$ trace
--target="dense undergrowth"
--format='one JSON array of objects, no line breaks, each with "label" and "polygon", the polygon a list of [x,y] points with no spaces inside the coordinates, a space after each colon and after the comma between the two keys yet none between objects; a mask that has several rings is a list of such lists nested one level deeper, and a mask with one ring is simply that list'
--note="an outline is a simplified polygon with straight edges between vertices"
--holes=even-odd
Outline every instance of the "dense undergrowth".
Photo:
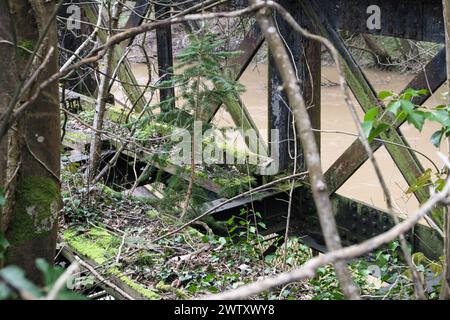
[{"label": "dense undergrowth", "polygon": [[[105,277],[119,275],[122,280],[134,286],[145,298],[158,299],[182,299],[193,298],[230,289],[301,265],[312,257],[312,251],[297,238],[290,238],[286,248],[283,244],[272,254],[264,256],[265,250],[277,239],[276,235],[264,238],[258,231],[264,228],[264,224],[253,225],[247,217],[256,213],[245,211],[237,212],[226,224],[228,236],[216,236],[205,224],[195,225],[179,233],[156,242],[152,241],[179,226],[177,217],[163,211],[155,209],[154,202],[114,191],[100,184],[89,199],[85,199],[83,185],[77,174],[66,172],[64,182],[65,208],[61,233],[68,244],[82,255],[98,264]],[[351,269],[355,280],[360,287],[363,297],[377,299],[408,299],[413,297],[412,285],[408,271],[398,254],[398,245],[395,241],[388,247],[364,259],[351,261]],[[331,265],[318,269],[316,277],[307,281],[298,282],[260,295],[257,299],[343,299],[342,295]],[[441,264],[433,263],[420,255],[415,255],[415,259],[424,277],[429,283],[430,298],[436,298],[438,282],[436,278]],[[91,292],[98,281],[91,275],[82,275],[75,281],[78,285],[78,291],[86,293]]]}]

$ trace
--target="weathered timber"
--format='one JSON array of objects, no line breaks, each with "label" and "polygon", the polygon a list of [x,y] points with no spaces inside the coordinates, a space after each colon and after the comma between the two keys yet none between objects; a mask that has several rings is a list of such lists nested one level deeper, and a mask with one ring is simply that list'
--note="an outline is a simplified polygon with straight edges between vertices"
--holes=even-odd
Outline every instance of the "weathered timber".
[{"label": "weathered timber", "polygon": [[[115,69],[120,62],[120,66],[118,68],[118,77],[125,92],[128,98],[135,106],[135,111],[142,111],[146,104],[146,100],[144,96],[142,96],[142,91],[132,71],[131,66],[128,61],[128,59],[123,57],[126,52],[125,51],[122,46],[115,46],[113,53],[113,69]],[[89,22],[96,24],[98,16],[98,6],[95,4],[92,4],[84,6],[85,10],[86,16]],[[98,35],[99,39],[103,44],[105,42],[107,36],[104,30],[99,30]]]},{"label": "weathered timber", "polygon": [[[285,44],[292,56],[293,62],[297,71],[297,75],[310,116],[313,128],[320,129],[320,99],[321,47],[320,43],[303,38],[300,34],[293,32],[291,27],[286,23],[282,17],[276,14],[275,17],[278,25],[279,31],[284,40]],[[279,92],[283,85],[280,74],[276,67],[271,53],[269,51],[269,83],[268,87],[269,95],[269,130],[278,130],[278,137],[274,137],[269,131],[269,138],[270,144],[275,144],[279,145],[279,167],[280,171],[285,171],[292,167],[293,159],[295,152],[295,136],[292,124],[292,112],[287,102],[288,100],[285,93]],[[307,18],[299,3],[294,1],[283,0],[278,2],[293,14],[294,18],[305,26],[313,27]],[[298,143],[298,159],[299,165],[303,170],[305,166],[300,146]],[[320,133],[316,134],[316,140],[320,151]]]},{"label": "weathered timber", "polygon": [[[72,13],[70,9],[69,11],[70,6],[76,5],[80,2],[77,0],[65,0],[58,12],[58,17],[63,18],[62,22],[57,21],[58,29],[58,41],[61,47],[74,53],[84,41],[83,35],[92,33],[94,27],[92,25],[82,24],[79,29],[68,29],[67,22],[65,19],[68,19]],[[66,79],[66,87],[83,94],[94,95],[97,89],[97,84],[94,72],[90,72],[84,68],[73,71],[71,76]],[[61,67],[72,54],[64,52],[60,52],[59,62]],[[81,7],[81,20],[85,20],[83,7]],[[80,53],[83,55],[88,52],[91,48],[86,48]]]},{"label": "weathered timber", "polygon": [[[169,81],[173,72],[173,61],[172,38],[172,32],[171,25],[165,25],[167,26],[157,27],[156,32],[157,51],[159,78],[163,81]],[[162,112],[166,112],[175,109],[175,91],[173,87],[159,89],[160,101],[171,101],[161,105]],[[155,13],[156,19],[165,19],[169,18],[171,14],[170,5],[158,2],[155,5]]]},{"label": "weathered timber", "polygon": [[[352,144],[335,162],[328,170],[325,175],[331,192],[335,192],[351,177],[354,172],[368,160],[367,154],[360,140],[356,139]],[[431,92],[434,92],[446,81],[445,63],[445,49],[442,49],[426,66],[422,71],[417,74],[411,82],[406,86],[404,90],[408,88],[420,89],[427,88],[430,92],[426,95],[415,98],[414,103],[420,105],[426,102],[429,97]],[[375,141],[370,144],[374,152],[380,148],[383,144],[379,141]],[[396,123],[393,128],[398,128],[403,123]]]},{"label": "weathered timber", "polygon": [[[372,0],[316,0],[310,2],[315,4],[327,17],[335,30],[345,30],[354,32],[367,33],[404,38],[422,41],[443,42],[444,38],[444,33],[442,13],[442,2],[439,0],[398,0],[394,1]],[[367,21],[372,14],[367,12],[369,7],[374,5],[379,6],[381,14],[381,29],[369,30],[367,26]]]},{"label": "weathered timber", "polygon": [[[138,0],[135,4],[125,25],[125,29],[136,27],[140,25],[141,25],[151,6],[151,2],[147,0]],[[133,37],[129,39],[128,45],[132,45],[133,41],[134,41],[135,37]]]},{"label": "weathered timber", "polygon": [[[319,10],[305,0],[299,0],[305,10],[318,27],[321,34],[329,39],[340,53],[342,63],[347,81],[356,98],[363,109],[366,112],[373,107],[378,106],[383,109],[384,107],[378,99],[375,91],[370,84],[362,71],[344,45],[342,40],[327,20],[319,12]],[[399,169],[406,181],[411,187],[424,172],[421,164],[414,153],[409,149],[394,145],[386,142],[384,145]],[[407,142],[398,128],[389,130],[380,135],[381,139],[400,145],[408,146]],[[429,199],[429,191],[425,188],[420,188],[414,193],[419,202],[423,203]],[[394,118],[392,114],[386,113],[383,120],[388,123],[394,123]]]},{"label": "weathered timber", "polygon": [[[162,164],[157,161],[151,161],[152,166],[159,169],[172,175],[177,176],[187,181],[190,181],[190,172],[179,166],[169,162]],[[209,179],[204,177],[200,174],[196,174],[194,178],[194,184],[195,184],[205,189],[217,194],[218,194],[222,188]],[[138,157],[142,161],[149,161],[148,158],[151,157],[151,154],[144,152],[140,152],[139,155],[129,150],[124,150],[122,153],[131,157]],[[121,144],[118,140],[112,143],[118,148]]]},{"label": "weathered timber", "polygon": [[[149,300],[149,298],[141,293],[145,290],[140,284],[132,282],[128,279],[124,280],[126,276],[113,274],[107,272],[101,276],[113,285],[112,286],[100,280],[96,283],[110,295],[119,300]],[[67,244],[65,244],[63,239],[60,238],[58,242],[64,244],[61,250],[61,254],[70,262],[78,261],[77,258],[82,260],[90,269],[84,268],[87,272],[92,272],[88,269],[95,270],[100,274],[104,272],[102,266],[100,265],[92,259],[79,252]]]},{"label": "weathered timber", "polygon": [[[310,0],[309,2],[316,5],[326,16],[334,29],[359,33],[369,33],[377,35],[389,36],[403,38],[420,41],[426,41],[439,43],[443,43],[445,39],[442,12],[442,0],[398,0],[394,1],[378,0]],[[375,5],[380,7],[381,29],[369,30],[367,26],[367,22],[372,13],[367,13],[369,7]],[[248,1],[244,0],[234,2],[235,7],[243,8],[248,5]]]}]

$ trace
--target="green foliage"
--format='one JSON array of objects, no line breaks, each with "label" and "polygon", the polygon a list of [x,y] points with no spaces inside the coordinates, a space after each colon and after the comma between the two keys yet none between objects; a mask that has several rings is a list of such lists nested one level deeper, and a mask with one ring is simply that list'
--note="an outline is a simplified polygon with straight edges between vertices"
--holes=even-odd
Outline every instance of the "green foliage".
[{"label": "green foliage", "polygon": [[[195,34],[189,35],[190,44],[176,58],[178,62],[177,68],[183,72],[173,74],[171,79],[162,81],[157,85],[158,89],[170,88],[173,87],[177,88],[177,96],[161,102],[151,107],[152,109],[159,108],[165,111],[157,115],[153,120],[175,126],[189,128],[192,126],[192,121],[201,115],[208,114],[210,105],[219,105],[223,103],[226,96],[232,93],[240,93],[244,91],[244,87],[234,80],[227,77],[223,68],[227,59],[239,53],[235,52],[228,52],[217,49],[223,45],[223,41],[218,39],[217,35],[209,33],[199,35]],[[138,128],[142,131],[139,135],[146,136],[146,133],[152,135],[154,132],[152,127],[148,128],[151,119],[149,117],[140,121]],[[178,108],[171,110],[168,108],[174,101],[178,103]]]},{"label": "green foliage", "polygon": [[177,56],[179,63],[178,68],[183,69],[183,72],[174,76],[170,83],[173,86],[179,86],[180,92],[180,98],[184,102],[183,109],[190,110],[199,113],[204,111],[208,112],[207,108],[211,104],[220,105],[228,94],[233,93],[240,93],[244,90],[242,86],[233,79],[229,79],[223,72],[223,63],[229,58],[236,55],[236,52],[228,52],[217,50],[223,45],[223,41],[217,39],[217,35],[211,33],[207,33],[202,35],[192,34],[190,37],[190,44],[182,53]]},{"label": "green foliage", "polygon": [[[441,105],[431,109],[414,104],[412,99],[428,94],[428,90],[424,89],[418,90],[410,88],[399,95],[389,91],[381,91],[378,95],[379,99],[387,102],[387,107],[385,112],[380,115],[380,111],[378,107],[371,108],[365,115],[362,125],[365,135],[371,143],[377,136],[393,127],[396,122],[406,121],[421,132],[426,120],[434,122],[440,125],[441,129],[437,131],[431,136],[430,141],[435,147],[439,147],[443,138],[450,136],[450,106]],[[406,193],[413,193],[422,188],[432,186],[438,191],[442,190],[446,180],[442,172],[437,172],[433,173],[431,169],[427,169],[422,176],[418,178],[414,185],[410,186]],[[391,113],[394,117],[394,123],[388,123],[384,122],[386,113]]]},{"label": "green foliage", "polygon": [[168,125],[152,121],[150,123],[148,119],[141,119],[138,124],[139,130],[138,129],[135,135],[135,138],[141,140],[153,139],[157,138],[164,137],[171,135],[174,129],[173,127]]},{"label": "green foliage", "polygon": [[[371,142],[378,136],[390,128],[398,121],[406,121],[415,127],[420,131],[422,131],[426,118],[432,120],[432,112],[428,112],[417,105],[413,104],[412,99],[429,93],[427,90],[417,90],[409,88],[400,95],[396,95],[392,92],[387,91],[383,91],[378,94],[379,100],[387,100],[388,104],[385,112],[381,115],[378,115],[380,111],[378,107],[371,108],[366,114],[362,126],[367,138]],[[391,113],[395,118],[394,123],[386,123],[384,119],[386,113]]]},{"label": "green foliage", "polygon": [[[443,138],[450,136],[450,106],[441,105],[431,109],[414,104],[412,99],[428,94],[428,90],[424,89],[418,90],[410,88],[398,96],[392,92],[383,91],[378,94],[379,99],[387,101],[387,106],[386,110],[383,114],[379,115],[379,108],[375,107],[369,110],[366,114],[362,126],[366,135],[370,142],[382,133],[386,131],[390,128],[397,122],[406,121],[421,132],[426,120],[438,123],[442,128],[434,133],[430,140],[434,146],[439,147]],[[388,123],[384,122],[384,117],[386,113],[391,113],[395,119],[394,123]]]},{"label": "green foliage", "polygon": [[422,188],[433,186],[436,191],[441,191],[443,188],[445,184],[446,180],[444,176],[440,172],[438,173],[433,173],[432,169],[428,168],[429,169],[426,169],[423,175],[419,177],[413,185],[409,187],[406,193],[409,194],[413,193]]},{"label": "green foliage", "polygon": [[[334,269],[331,265],[328,265],[323,267],[318,268],[316,272],[316,276],[310,280],[310,285],[312,285],[315,294],[312,298],[312,300],[341,300],[345,298],[341,290],[339,283],[335,274]],[[372,286],[367,282],[368,271],[360,260],[356,260],[349,265],[352,277],[357,286],[361,288],[362,292],[370,292]]]},{"label": "green foliage", "polygon": [[[360,260],[361,267],[372,272],[370,274],[385,284],[373,292],[371,296],[387,299],[414,299],[414,287],[411,272],[404,260],[399,249],[400,245],[398,241],[393,241],[385,248],[378,250],[366,260]],[[419,252],[412,255],[412,261],[416,268],[425,285],[425,291],[430,299],[438,299],[441,286],[441,280],[443,276],[443,259],[437,262],[429,259],[422,253]]]},{"label": "green foliage", "polygon": [[[27,279],[23,270],[16,266],[8,266],[0,270],[0,300],[26,298],[40,298],[45,296],[53,287],[60,276],[64,273],[64,269],[58,266],[53,266],[43,259],[36,259],[36,267],[42,272],[45,283],[43,288],[40,288]],[[87,298],[70,290],[65,286],[58,292],[56,299],[59,300],[83,300]]]},{"label": "green foliage", "polygon": [[0,190],[0,208],[4,206],[5,204],[5,193],[3,189],[1,187]]},{"label": "green foliage", "polygon": [[220,195],[229,198],[233,197],[246,191],[253,185],[255,184],[256,180],[253,176],[237,176],[232,178],[218,177],[214,178],[213,181],[220,186],[221,186]]},{"label": "green foliage", "polygon": [[18,56],[24,59],[29,57],[31,56],[30,52],[34,51],[34,47],[35,45],[33,41],[31,40],[25,40],[27,39],[18,41],[17,46],[17,50]]},{"label": "green foliage", "polygon": [[3,234],[4,233],[0,233],[0,265],[5,258],[5,253],[10,244]]}]

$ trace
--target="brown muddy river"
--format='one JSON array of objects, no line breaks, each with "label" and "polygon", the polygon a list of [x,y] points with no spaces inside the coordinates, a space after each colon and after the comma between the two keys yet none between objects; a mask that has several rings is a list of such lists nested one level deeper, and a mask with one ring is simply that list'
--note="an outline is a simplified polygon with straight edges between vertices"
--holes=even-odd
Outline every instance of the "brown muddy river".
[{"label": "brown muddy river", "polygon": [[[266,138],[267,134],[267,65],[261,64],[256,67],[252,64],[244,74],[240,81],[247,88],[242,97],[244,102],[257,125]],[[322,130],[356,134],[356,129],[338,86],[322,86]],[[380,187],[373,170],[369,163],[365,163],[337,193],[362,201],[380,208],[386,209],[385,201]],[[386,180],[393,196],[398,211],[406,213],[411,212],[418,208],[418,203],[414,196],[404,195],[407,185],[388,153],[383,146],[375,155],[381,166]],[[332,164],[355,139],[355,137],[339,133],[322,133],[321,143],[322,163],[325,171]],[[437,154],[437,149],[428,141],[432,134],[437,130],[437,126],[428,123],[421,134],[413,127],[406,124],[402,126],[402,131],[409,141],[410,146],[426,154],[440,167],[441,163]],[[399,93],[414,75],[370,70],[364,71],[376,90],[392,90]],[[134,64],[133,69],[138,80],[141,84],[145,84],[147,77],[147,69],[146,65]],[[232,126],[232,119],[223,108],[216,116],[215,123],[221,126]],[[332,81],[337,83],[338,79],[335,68],[326,66],[322,70],[323,77],[322,82]],[[425,105],[429,106],[436,106],[443,103],[442,92],[437,91]],[[425,159],[419,155],[418,156],[425,168],[430,168],[433,166]],[[447,152],[447,148],[443,146],[440,152]],[[361,119],[364,114],[360,112]]]}]

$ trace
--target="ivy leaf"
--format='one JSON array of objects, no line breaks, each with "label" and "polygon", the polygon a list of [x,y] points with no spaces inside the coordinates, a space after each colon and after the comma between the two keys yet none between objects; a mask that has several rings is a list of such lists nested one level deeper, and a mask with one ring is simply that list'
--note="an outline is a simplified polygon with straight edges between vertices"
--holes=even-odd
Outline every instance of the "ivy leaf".
[{"label": "ivy leaf", "polygon": [[428,94],[428,90],[424,89],[417,90],[412,88],[409,88],[401,95],[403,99],[407,100],[411,100],[413,97],[417,97]]},{"label": "ivy leaf", "polygon": [[428,115],[427,117],[429,117],[429,120],[437,122],[446,127],[450,125],[450,118],[449,114],[446,110],[442,109],[438,109]]},{"label": "ivy leaf", "polygon": [[414,111],[409,113],[407,118],[408,122],[414,125],[420,132],[422,131],[425,120],[425,116],[424,116],[423,112],[419,111]]},{"label": "ivy leaf", "polygon": [[363,125],[361,125],[366,138],[369,138],[374,125],[374,121],[366,121],[361,124]]},{"label": "ivy leaf", "polygon": [[382,91],[378,93],[378,98],[381,100],[385,100],[385,99],[394,95],[393,92],[387,91]]},{"label": "ivy leaf", "polygon": [[414,109],[415,108],[414,104],[410,101],[405,99],[401,99],[400,101],[401,105],[403,111],[407,114],[411,113]]},{"label": "ivy leaf", "polygon": [[394,115],[397,114],[398,110],[401,108],[401,104],[399,100],[397,100],[389,103],[387,107],[387,111],[388,111],[394,114]]},{"label": "ivy leaf", "polygon": [[430,140],[433,145],[437,148],[439,148],[440,145],[443,137],[443,132],[442,130],[438,130],[440,131],[436,131],[431,137]]},{"label": "ivy leaf", "polygon": [[370,133],[370,134],[368,138],[369,142],[371,142],[376,138],[382,133],[386,131],[386,130],[390,128],[390,125],[386,123],[381,123],[373,129]]},{"label": "ivy leaf", "polygon": [[396,117],[396,119],[398,122],[402,122],[406,121],[407,117],[407,113],[403,112],[405,111],[400,111]]},{"label": "ivy leaf", "polygon": [[369,109],[365,115],[364,120],[366,122],[367,122],[375,120],[379,112],[378,108],[376,107]]}]

